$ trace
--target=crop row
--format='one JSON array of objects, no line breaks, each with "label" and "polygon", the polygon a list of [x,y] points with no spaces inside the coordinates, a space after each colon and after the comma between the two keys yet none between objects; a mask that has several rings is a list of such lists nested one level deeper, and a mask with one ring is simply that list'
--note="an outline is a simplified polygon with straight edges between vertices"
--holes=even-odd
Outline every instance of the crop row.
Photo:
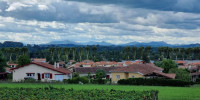
[{"label": "crop row", "polygon": [[130,91],[112,90],[114,89],[108,90],[101,89],[85,90],[78,90],[70,89],[58,88],[50,87],[46,87],[44,88],[0,88],[0,99],[3,100],[40,100],[38,99],[47,100],[157,100],[158,98],[158,91],[153,91],[155,90],[149,91]]}]

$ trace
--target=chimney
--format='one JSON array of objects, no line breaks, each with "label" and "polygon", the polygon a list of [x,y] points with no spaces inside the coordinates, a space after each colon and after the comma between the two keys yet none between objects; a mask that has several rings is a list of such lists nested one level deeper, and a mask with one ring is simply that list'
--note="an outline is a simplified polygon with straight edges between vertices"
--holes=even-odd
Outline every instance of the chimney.
[{"label": "chimney", "polygon": [[54,68],[56,68],[56,62],[54,62]]},{"label": "chimney", "polygon": [[59,63],[57,63],[57,68],[59,68]]}]

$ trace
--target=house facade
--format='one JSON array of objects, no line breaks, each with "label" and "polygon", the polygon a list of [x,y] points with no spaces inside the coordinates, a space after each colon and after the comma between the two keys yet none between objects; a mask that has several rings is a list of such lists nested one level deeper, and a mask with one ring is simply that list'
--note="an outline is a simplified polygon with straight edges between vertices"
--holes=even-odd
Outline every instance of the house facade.
[{"label": "house facade", "polygon": [[173,79],[175,78],[176,74],[167,74],[162,72],[163,70],[163,69],[152,64],[132,64],[134,65],[129,65],[129,66],[117,69],[112,70],[110,71],[112,74],[112,81],[113,83],[117,83],[117,81],[121,79],[136,78],[158,78]]},{"label": "house facade", "polygon": [[82,67],[78,67],[80,68],[74,68],[74,72],[73,70],[74,73],[79,73],[80,76],[88,76],[89,73],[94,79],[96,76],[96,71],[99,70],[104,70],[106,74],[106,77],[104,78],[108,79],[112,78],[111,72],[109,71],[120,68],[121,67],[84,67],[86,68]]},{"label": "house facade", "polygon": [[62,81],[64,79],[68,79],[72,78],[72,72],[71,72],[68,70],[64,68],[60,68],[59,66],[53,65],[55,66],[45,63],[43,63],[39,62],[41,63],[32,62],[32,63],[25,65],[17,67],[12,69],[13,71],[13,81],[15,82],[24,80],[28,78],[32,78],[36,80],[39,80],[44,82],[47,81],[53,81],[51,80]]}]

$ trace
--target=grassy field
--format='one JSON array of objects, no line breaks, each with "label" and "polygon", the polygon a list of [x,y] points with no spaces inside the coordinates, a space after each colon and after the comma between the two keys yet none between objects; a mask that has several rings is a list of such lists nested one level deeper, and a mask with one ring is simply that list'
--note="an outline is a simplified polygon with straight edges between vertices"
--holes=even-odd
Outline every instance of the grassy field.
[{"label": "grassy field", "polygon": [[132,90],[139,90],[137,91],[146,90],[158,90],[159,92],[159,100],[200,100],[200,86],[198,85],[190,87],[170,87],[152,86],[131,86],[113,85],[88,85],[81,85],[63,84],[48,84],[42,83],[38,84],[34,83],[0,83],[0,87],[8,87],[12,88],[21,87],[30,87],[34,88],[39,87],[46,87],[50,85],[54,87],[61,88],[67,88],[65,89],[73,88],[78,90],[79,89],[108,89],[123,90],[127,91]]}]

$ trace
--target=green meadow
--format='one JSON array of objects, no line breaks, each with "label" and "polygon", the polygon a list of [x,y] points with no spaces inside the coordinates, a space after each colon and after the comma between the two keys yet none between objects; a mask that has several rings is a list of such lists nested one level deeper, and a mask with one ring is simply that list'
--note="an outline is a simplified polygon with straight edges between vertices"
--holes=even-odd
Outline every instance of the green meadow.
[{"label": "green meadow", "polygon": [[68,89],[72,88],[77,90],[84,89],[108,89],[123,90],[127,91],[134,90],[138,91],[147,90],[158,90],[159,92],[159,100],[200,100],[200,85],[197,85],[189,87],[171,87],[153,86],[134,86],[116,85],[99,85],[89,84],[85,85],[67,84],[57,84],[37,83],[0,83],[0,89],[1,87],[18,88],[22,87],[27,88],[39,88],[51,86],[58,88],[63,88]]}]

